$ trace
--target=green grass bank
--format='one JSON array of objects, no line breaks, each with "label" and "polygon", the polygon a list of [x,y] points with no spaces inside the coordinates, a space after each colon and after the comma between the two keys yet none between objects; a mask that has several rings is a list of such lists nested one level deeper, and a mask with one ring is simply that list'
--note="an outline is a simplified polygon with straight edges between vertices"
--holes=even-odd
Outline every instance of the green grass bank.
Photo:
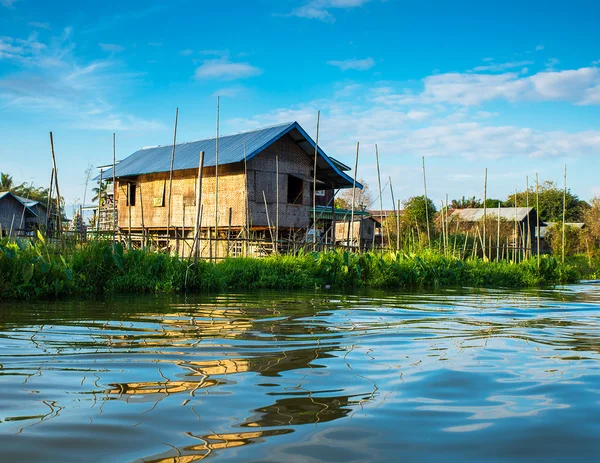
[{"label": "green grass bank", "polygon": [[141,250],[124,250],[122,246],[106,242],[92,242],[70,248],[61,252],[41,240],[10,242],[0,240],[0,299],[26,299],[53,298],[68,295],[92,295],[112,293],[188,292],[213,292],[231,289],[311,289],[329,286],[334,289],[360,287],[405,289],[452,286],[501,287],[513,288],[550,286],[555,284],[575,282],[581,279],[600,278],[600,259],[590,260],[582,256],[571,257],[563,266],[554,256],[542,256],[539,270],[535,258],[517,264],[508,262],[488,262],[477,258],[464,260],[445,256],[436,251],[426,250],[416,254],[394,253],[367,253],[359,254],[337,251],[276,256],[264,258],[230,258],[214,263],[200,261],[197,265],[173,256]]}]

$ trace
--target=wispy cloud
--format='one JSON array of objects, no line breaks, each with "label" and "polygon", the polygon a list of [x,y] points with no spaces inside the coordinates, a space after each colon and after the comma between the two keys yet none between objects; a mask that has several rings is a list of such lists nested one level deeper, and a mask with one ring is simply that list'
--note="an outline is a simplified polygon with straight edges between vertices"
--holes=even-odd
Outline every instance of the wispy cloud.
[{"label": "wispy cloud", "polygon": [[480,72],[485,71],[496,72],[514,68],[521,67],[534,64],[534,61],[516,61],[512,62],[502,63],[478,66],[473,69],[473,71]]},{"label": "wispy cloud", "polygon": [[46,23],[31,21],[33,22],[29,22],[28,25],[35,28],[42,29],[50,30],[51,28],[49,24],[50,23]]},{"label": "wispy cloud", "polygon": [[356,58],[345,60],[336,60],[328,61],[327,64],[337,67],[343,71],[350,70],[358,70],[362,71],[370,69],[375,65],[374,59],[369,57],[365,59],[356,59]]},{"label": "wispy cloud", "polygon": [[106,52],[117,53],[121,52],[125,50],[125,47],[122,46],[117,44],[105,43],[99,43],[100,48],[104,51]]},{"label": "wispy cloud", "polygon": [[0,5],[7,8],[14,8],[14,4],[19,0],[0,0]]},{"label": "wispy cloud", "polygon": [[335,23],[335,17],[331,10],[340,9],[347,9],[360,7],[374,0],[311,0],[298,7],[291,11],[287,16],[292,16],[310,19],[316,19],[324,22]]},{"label": "wispy cloud", "polygon": [[215,97],[217,96],[233,98],[245,92],[245,88],[241,86],[232,86],[234,87],[229,87],[221,88],[213,92],[212,96]]},{"label": "wispy cloud", "polygon": [[540,51],[544,49],[544,45],[540,44],[536,46],[535,51]]},{"label": "wispy cloud", "polygon": [[233,62],[227,59],[215,59],[206,61],[195,70],[195,77],[198,79],[211,79],[234,80],[252,77],[262,74],[263,71],[259,68],[245,62]]},{"label": "wispy cloud", "polygon": [[60,35],[49,38],[46,43],[39,42],[35,34],[26,39],[7,37],[0,38],[0,59],[6,59],[11,61],[14,71],[4,74],[0,79],[0,105],[10,107],[12,111],[47,113],[68,121],[72,127],[102,129],[108,126],[113,130],[136,130],[157,129],[158,123],[154,121],[149,121],[121,111],[117,104],[119,92],[136,78],[135,74],[124,72],[121,64],[111,59],[88,61],[82,60],[75,55],[75,45],[71,40],[72,28],[65,28]]}]

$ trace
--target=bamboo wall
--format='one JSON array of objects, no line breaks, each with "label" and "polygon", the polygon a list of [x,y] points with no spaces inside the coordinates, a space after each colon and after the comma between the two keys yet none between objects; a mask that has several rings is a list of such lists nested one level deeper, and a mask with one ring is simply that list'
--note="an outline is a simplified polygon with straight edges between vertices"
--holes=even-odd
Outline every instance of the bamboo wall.
[{"label": "bamboo wall", "polygon": [[[265,194],[271,226],[276,226],[276,178],[275,158],[279,154],[279,228],[307,228],[309,224],[310,196],[310,181],[313,161],[288,135],[279,140],[248,162],[248,199],[250,207],[250,228],[268,228],[263,190]],[[169,172],[137,176],[137,178],[119,180],[116,192],[119,226],[122,230],[141,229],[143,212],[143,227],[150,230],[166,230],[168,220]],[[231,229],[241,229],[246,223],[245,181],[244,162],[219,166],[218,214],[219,228],[227,228],[229,224],[229,208],[232,212]],[[196,225],[197,169],[173,171],[171,206],[171,228],[192,228]],[[215,227],[215,167],[208,167],[203,169],[202,198],[203,209],[201,227]],[[287,204],[288,173],[303,178],[302,204]],[[129,207],[127,203],[127,181],[136,184],[136,204]],[[129,213],[131,209],[131,222]]]}]

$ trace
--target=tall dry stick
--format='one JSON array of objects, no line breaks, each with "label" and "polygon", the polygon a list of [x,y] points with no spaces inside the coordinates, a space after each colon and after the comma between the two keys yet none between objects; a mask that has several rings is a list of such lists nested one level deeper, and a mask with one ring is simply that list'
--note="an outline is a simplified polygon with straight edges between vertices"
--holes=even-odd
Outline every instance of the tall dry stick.
[{"label": "tall dry stick", "polygon": [[499,261],[500,247],[500,229],[501,221],[500,212],[501,214],[500,207],[500,202],[498,203],[497,218],[497,246],[496,261]]},{"label": "tall dry stick", "polygon": [[529,191],[528,176],[526,176],[526,203],[527,213],[526,234],[527,234],[525,247],[526,247],[525,255],[525,259],[530,258],[531,238],[530,222],[529,201]]},{"label": "tall dry stick", "polygon": [[486,250],[486,233],[487,211],[487,203],[486,205],[487,199],[487,168],[485,168],[484,175],[484,197],[483,201],[484,205],[484,214],[483,227],[482,233],[483,235],[482,246],[483,257],[484,261],[487,257]]},{"label": "tall dry stick", "polygon": [[562,264],[564,264],[565,258],[565,228],[566,222],[565,224],[566,218],[566,199],[567,177],[567,166],[565,163],[564,168],[564,180],[563,199],[563,203],[562,226]]},{"label": "tall dry stick", "polygon": [[245,218],[246,238],[244,254],[246,258],[248,253],[248,248],[250,236],[249,211],[249,204],[248,181],[247,158],[247,152],[246,143],[244,140],[244,177],[245,207]]},{"label": "tall dry stick", "polygon": [[319,109],[317,116],[316,132],[315,151],[313,173],[313,196],[312,200],[313,210],[313,251],[316,251],[317,239],[316,232],[317,234],[316,201],[316,191],[317,167],[318,151],[319,135],[320,115],[320,111]]},{"label": "tall dry stick", "polygon": [[427,227],[428,245],[430,248],[431,244],[430,227],[429,221],[428,200],[427,193],[426,172],[425,168],[424,155],[422,158],[422,165],[424,185],[424,197],[426,217]]},{"label": "tall dry stick", "polygon": [[354,169],[353,188],[352,196],[351,215],[351,222],[348,228],[348,238],[347,245],[349,250],[350,244],[350,238],[354,239],[354,214],[355,210],[356,190],[357,168],[358,164],[359,150],[359,142],[357,142],[356,149],[355,165]]},{"label": "tall dry stick", "polygon": [[275,234],[275,238],[276,246],[275,253],[278,254],[279,236],[279,156],[277,153],[275,158],[276,170],[276,215]]},{"label": "tall dry stick", "polygon": [[198,240],[201,224],[200,219],[201,221],[202,195],[202,182],[203,178],[204,156],[205,152],[200,150],[199,159],[197,187],[196,205],[197,207],[196,214],[194,240],[194,244],[192,248],[195,258],[195,263],[197,263],[198,253]]},{"label": "tall dry stick", "polygon": [[220,96],[217,96],[216,124],[216,130],[215,153],[215,233],[214,237],[215,245],[215,253],[214,251],[215,261],[216,261],[218,254],[218,220],[219,204],[218,200],[219,184],[218,170],[219,166],[219,132],[220,110]]},{"label": "tall dry stick", "polygon": [[113,164],[112,168],[113,178],[113,184],[112,182],[113,188],[112,221],[113,241],[113,245],[116,241],[116,230],[117,226],[116,219],[117,221],[116,214],[116,200],[117,196],[116,177],[116,135],[117,134],[113,133]]},{"label": "tall dry stick", "polygon": [[172,190],[173,171],[174,167],[174,163],[176,144],[176,139],[178,119],[178,108],[176,108],[176,115],[174,127],[174,135],[172,149],[170,164],[169,179],[169,192],[168,199],[167,222],[167,236],[170,240],[171,212]]},{"label": "tall dry stick", "polygon": [[[391,193],[392,205],[394,216],[397,222],[398,214],[397,213],[395,201],[394,197],[392,181],[391,176],[389,176],[390,192]],[[396,250],[400,249],[399,248],[399,228],[397,223],[396,222]]]},{"label": "tall dry stick", "polygon": [[54,148],[53,137],[52,132],[50,132],[50,138],[51,152],[54,172],[54,176],[57,198],[56,197],[57,219],[57,229],[59,238],[62,245],[62,222],[60,202],[60,195],[58,177],[58,173],[56,165],[56,161]]},{"label": "tall dry stick", "polygon": [[539,205],[539,184],[538,173],[536,173],[536,206],[537,226],[536,230],[537,238],[537,266],[539,272],[540,264],[540,228]]},{"label": "tall dry stick", "polygon": [[[381,228],[381,247],[383,252],[384,242],[384,236],[383,229],[384,225],[383,214],[383,210],[382,193],[380,173],[380,169],[378,153],[378,147],[376,143],[375,145],[376,165],[377,171],[378,187],[380,207]],[[388,240],[388,246],[389,244],[389,238]]]},{"label": "tall dry stick", "polygon": [[[54,175],[54,168],[52,168],[51,172],[51,176],[50,185],[48,191],[48,195],[46,209],[45,228],[45,230],[47,234],[48,223],[50,215],[51,201],[53,189]],[[101,172],[101,177],[102,175],[102,170]],[[0,236],[1,238],[1,233]]]}]

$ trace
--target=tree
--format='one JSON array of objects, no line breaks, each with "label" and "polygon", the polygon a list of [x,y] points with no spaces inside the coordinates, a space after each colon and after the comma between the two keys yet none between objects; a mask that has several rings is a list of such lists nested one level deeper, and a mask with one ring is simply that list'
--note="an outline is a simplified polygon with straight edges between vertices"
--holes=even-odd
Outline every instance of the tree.
[{"label": "tree", "polygon": [[10,175],[6,173],[0,173],[0,191],[10,191],[14,192],[17,189],[23,185],[15,185],[14,181],[11,175]]},{"label": "tree", "polygon": [[363,189],[356,188],[356,189],[351,188],[343,190],[335,200],[335,207],[350,210],[352,207],[353,192],[355,189],[354,203],[355,210],[364,210],[369,209],[373,201],[369,186],[363,179],[357,179],[358,183],[362,184]]},{"label": "tree", "polygon": [[[545,181],[539,185],[539,209],[538,214],[541,220],[556,222],[562,222],[563,210],[563,189],[557,187],[555,183],[551,181]],[[583,219],[584,212],[589,206],[586,202],[581,200],[567,189],[566,196],[566,222],[581,222]],[[509,196],[505,202],[505,207],[514,207],[516,195],[517,206],[521,207],[525,207],[527,202],[527,192],[523,191]],[[536,200],[535,187],[530,187],[528,194],[530,207],[536,207]]]},{"label": "tree", "polygon": [[478,208],[482,206],[481,200],[476,199],[475,196],[469,198],[465,198],[464,195],[461,199],[457,200],[458,199],[453,199],[451,203],[451,209]]},{"label": "tree", "polygon": [[433,227],[434,217],[437,211],[433,202],[429,198],[425,198],[423,195],[410,198],[404,202],[404,207],[403,220],[407,221],[410,224],[416,224],[423,230],[425,230],[427,226],[427,216],[429,220],[430,227]]},{"label": "tree", "polygon": [[100,201],[98,200],[101,199],[100,204],[100,205],[104,205],[106,201],[107,197],[107,182],[103,181],[100,185],[99,187],[92,188],[92,192],[94,195],[92,202]]}]

